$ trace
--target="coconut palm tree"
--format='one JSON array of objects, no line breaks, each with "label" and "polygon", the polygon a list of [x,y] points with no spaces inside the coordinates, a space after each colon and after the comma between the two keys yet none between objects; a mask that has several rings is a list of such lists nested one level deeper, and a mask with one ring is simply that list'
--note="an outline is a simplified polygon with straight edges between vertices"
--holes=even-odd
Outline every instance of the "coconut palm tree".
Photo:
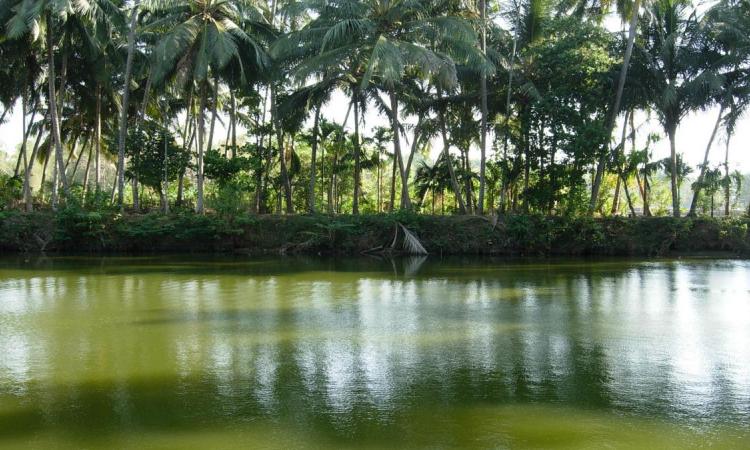
[{"label": "coconut palm tree", "polygon": [[[477,37],[469,23],[454,14],[445,13],[451,2],[368,0],[345,0],[334,3],[310,3],[316,10],[316,19],[285,41],[287,46],[306,42],[316,48],[312,56],[301,62],[295,72],[298,79],[304,79],[327,72],[336,71],[348,85],[353,105],[359,105],[372,91],[368,90],[373,83],[387,98],[381,102],[386,105],[393,136],[393,144],[402,183],[401,208],[411,207],[406,168],[401,152],[402,126],[400,116],[398,87],[407,73],[414,76],[439,79],[443,84],[452,85],[456,82],[455,60],[470,60],[480,66],[486,62],[477,48]],[[355,159],[359,158],[358,150]]]},{"label": "coconut palm tree", "polygon": [[170,80],[180,89],[187,89],[191,94],[195,88],[198,99],[196,137],[198,153],[196,166],[197,176],[197,198],[196,211],[202,214],[204,210],[204,184],[203,161],[205,145],[205,113],[211,83],[216,83],[220,72],[232,62],[237,63],[242,72],[260,70],[269,64],[263,41],[257,35],[268,32],[268,25],[258,6],[252,1],[202,0],[145,0],[143,6],[151,17],[149,23],[143,28],[147,31],[158,30],[165,31],[154,48],[153,65],[154,84]]},{"label": "coconut palm tree", "polygon": [[[13,39],[30,34],[34,39],[43,36],[47,63],[47,99],[51,133],[55,150],[55,167],[60,176],[65,196],[69,196],[70,191],[65,171],[60,127],[61,119],[60,115],[61,109],[56,84],[55,44],[63,46],[70,43],[73,34],[93,47],[93,40],[98,36],[97,29],[103,24],[110,24],[116,22],[120,10],[109,0],[96,0],[89,2],[77,2],[70,0],[11,0],[3,4],[12,14],[6,24],[6,37]],[[64,55],[61,76],[61,88],[64,88],[66,64]],[[61,33],[65,37],[60,45],[56,39]]]},{"label": "coconut palm tree", "polygon": [[670,169],[672,204],[672,215],[678,218],[680,214],[680,204],[678,180],[678,159],[676,135],[678,126],[686,114],[711,103],[716,91],[722,86],[722,77],[716,70],[715,56],[712,52],[708,52],[702,43],[707,31],[697,12],[687,0],[659,0],[652,3],[649,9],[650,20],[643,23],[641,28],[642,42],[637,45],[637,64],[638,75],[649,94],[650,101],[670,142]]},{"label": "coconut palm tree", "polygon": [[[618,2],[618,12],[622,21],[628,21],[628,37],[622,64],[618,78],[614,101],[610,112],[608,124],[608,135],[611,135],[615,127],[616,119],[620,112],[622,100],[635,41],[642,0],[631,0],[633,1]],[[607,156],[604,154],[599,160],[593,182],[591,198],[589,208],[589,212],[593,212],[597,203]]]}]

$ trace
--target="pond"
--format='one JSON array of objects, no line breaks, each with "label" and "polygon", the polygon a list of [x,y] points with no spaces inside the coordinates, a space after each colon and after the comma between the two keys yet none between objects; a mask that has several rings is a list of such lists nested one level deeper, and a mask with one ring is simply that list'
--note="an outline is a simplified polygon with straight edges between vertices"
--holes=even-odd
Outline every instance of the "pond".
[{"label": "pond", "polygon": [[182,257],[0,258],[0,448],[570,448],[750,448],[750,261],[711,259],[653,260],[582,260],[402,259],[214,258]]}]

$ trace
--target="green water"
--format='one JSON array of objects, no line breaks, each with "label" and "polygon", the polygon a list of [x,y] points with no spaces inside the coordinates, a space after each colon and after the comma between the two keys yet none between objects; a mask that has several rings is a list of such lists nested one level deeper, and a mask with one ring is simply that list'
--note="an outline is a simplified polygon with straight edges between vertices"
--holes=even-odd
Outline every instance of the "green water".
[{"label": "green water", "polygon": [[5,448],[453,448],[750,448],[750,261],[724,260],[510,262],[499,260],[431,260],[201,259],[181,258],[65,258],[0,260],[0,447]]}]

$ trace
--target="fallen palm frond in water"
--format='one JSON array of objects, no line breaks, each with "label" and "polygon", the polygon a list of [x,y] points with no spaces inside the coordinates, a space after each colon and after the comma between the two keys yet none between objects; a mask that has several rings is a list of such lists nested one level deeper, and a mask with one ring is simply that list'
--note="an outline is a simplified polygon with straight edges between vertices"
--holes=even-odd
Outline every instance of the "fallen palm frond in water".
[{"label": "fallen palm frond in water", "polygon": [[[397,253],[409,255],[427,255],[428,253],[416,235],[405,227],[402,223],[396,222],[393,239],[390,246],[381,245],[362,252],[364,254],[390,254]],[[401,230],[403,236],[400,247],[398,246],[399,238],[399,230]]]}]

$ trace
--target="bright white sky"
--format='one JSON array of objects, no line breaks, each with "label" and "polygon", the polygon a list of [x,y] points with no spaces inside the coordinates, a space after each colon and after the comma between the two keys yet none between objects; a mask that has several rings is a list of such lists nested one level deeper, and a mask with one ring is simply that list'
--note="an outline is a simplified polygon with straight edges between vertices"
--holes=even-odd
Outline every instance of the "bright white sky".
[{"label": "bright white sky", "polygon": [[[705,149],[718,114],[718,108],[712,108],[708,110],[692,113],[683,120],[677,135],[677,150],[684,155],[685,161],[693,167],[702,162]],[[740,120],[735,134],[730,144],[730,170],[739,170],[745,173],[750,173],[750,120],[750,115],[746,115]],[[0,150],[10,153],[20,144],[22,136],[20,113],[13,113],[7,123],[0,125]],[[348,106],[348,99],[339,92],[324,109],[322,114],[328,119],[341,123],[344,119]],[[723,162],[725,147],[725,132],[720,130],[711,152],[710,164],[714,165]],[[377,114],[373,107],[369,111],[365,116],[366,126],[364,132],[368,133],[374,126],[389,126],[386,118]],[[654,160],[669,156],[669,143],[664,137],[660,142],[652,146]],[[655,117],[651,122],[639,130],[639,135],[642,140],[651,132],[663,133]],[[623,26],[611,16],[606,23],[608,29],[617,30]],[[436,141],[433,146],[432,157],[434,158],[440,150],[440,144]],[[645,120],[645,115],[636,115],[636,126]],[[353,119],[350,115],[347,128],[351,130]],[[215,136],[223,136],[225,132],[217,131]],[[14,110],[20,112],[20,104]],[[620,136],[617,130],[613,136]],[[219,130],[223,128],[217,123]],[[408,149],[407,145],[401,148]]]}]

